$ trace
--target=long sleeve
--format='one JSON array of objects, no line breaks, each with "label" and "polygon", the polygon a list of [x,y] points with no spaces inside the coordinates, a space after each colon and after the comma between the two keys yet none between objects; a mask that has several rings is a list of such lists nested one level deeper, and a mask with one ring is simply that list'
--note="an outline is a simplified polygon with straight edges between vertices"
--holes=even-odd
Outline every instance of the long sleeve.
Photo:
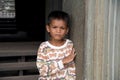
[{"label": "long sleeve", "polygon": [[47,53],[48,51],[47,47],[46,47],[42,45],[41,45],[38,50],[37,56],[37,60],[36,64],[40,74],[40,76],[47,77],[45,76],[49,76],[53,74],[54,74],[59,71],[63,68],[64,68],[62,61],[63,60],[55,60],[57,59],[53,60],[50,60],[50,57],[47,55],[50,53]]}]

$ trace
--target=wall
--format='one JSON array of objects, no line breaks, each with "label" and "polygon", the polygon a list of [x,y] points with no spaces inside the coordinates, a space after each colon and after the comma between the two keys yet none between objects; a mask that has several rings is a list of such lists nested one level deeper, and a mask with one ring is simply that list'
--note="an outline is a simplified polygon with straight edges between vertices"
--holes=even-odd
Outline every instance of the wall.
[{"label": "wall", "polygon": [[120,1],[118,0],[73,0],[63,0],[63,11],[65,11],[69,13],[71,17],[72,21],[71,22],[71,28],[70,37],[73,41],[75,45],[77,55],[76,60],[76,65],[77,71],[76,69],[77,76],[77,80],[120,80],[120,62],[119,64],[120,58],[120,21]]},{"label": "wall", "polygon": [[120,18],[120,1],[118,0],[86,0],[86,15],[85,22],[86,20],[85,33],[85,50],[84,48],[85,53],[84,53],[85,55],[84,59],[85,63],[84,70],[84,80],[120,80],[120,62],[119,64],[120,56],[120,34],[120,22],[119,24]]},{"label": "wall", "polygon": [[75,62],[76,62],[76,69],[77,79],[75,80],[83,80],[83,49],[84,45],[83,47],[84,41],[83,42],[84,37],[84,33],[85,19],[85,1],[83,0],[68,0],[70,1],[66,0],[63,0],[63,11],[64,11],[70,14],[71,18],[71,26],[70,37],[74,43],[74,44],[76,51],[77,54]]}]

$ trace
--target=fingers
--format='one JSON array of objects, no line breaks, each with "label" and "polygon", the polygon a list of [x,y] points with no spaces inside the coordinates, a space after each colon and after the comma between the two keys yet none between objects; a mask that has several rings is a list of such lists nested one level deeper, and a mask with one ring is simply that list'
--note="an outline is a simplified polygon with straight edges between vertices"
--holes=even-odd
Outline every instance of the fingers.
[{"label": "fingers", "polygon": [[76,49],[72,48],[72,54],[76,55],[75,50]]},{"label": "fingers", "polygon": [[64,58],[63,62],[65,63],[63,64],[69,63],[74,60],[74,59],[76,55],[75,53],[75,49],[73,48],[70,54],[69,56],[68,54],[68,56]]},{"label": "fingers", "polygon": [[72,48],[71,57],[71,59],[74,59],[76,55],[75,50],[76,49]]}]

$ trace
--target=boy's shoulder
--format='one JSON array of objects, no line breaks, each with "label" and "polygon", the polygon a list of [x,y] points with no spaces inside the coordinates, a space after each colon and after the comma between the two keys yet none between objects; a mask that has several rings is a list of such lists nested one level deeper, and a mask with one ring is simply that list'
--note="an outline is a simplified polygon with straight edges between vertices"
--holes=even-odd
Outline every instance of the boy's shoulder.
[{"label": "boy's shoulder", "polygon": [[40,45],[41,46],[46,46],[46,42],[48,41],[43,41],[45,42],[41,42]]},{"label": "boy's shoulder", "polygon": [[70,42],[72,42],[72,40],[68,39],[66,39]]},{"label": "boy's shoulder", "polygon": [[68,39],[67,38],[68,44],[73,44],[72,40]]}]

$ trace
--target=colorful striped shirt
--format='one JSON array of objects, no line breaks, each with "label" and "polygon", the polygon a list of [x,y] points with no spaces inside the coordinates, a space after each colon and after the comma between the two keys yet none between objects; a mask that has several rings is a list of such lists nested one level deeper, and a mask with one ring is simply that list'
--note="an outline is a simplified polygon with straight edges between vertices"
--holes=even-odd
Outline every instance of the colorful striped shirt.
[{"label": "colorful striped shirt", "polygon": [[75,65],[74,61],[71,62],[65,65],[63,65],[62,59],[68,56],[68,54],[69,56],[72,50],[73,46],[73,45],[72,41],[68,39],[66,39],[66,42],[61,46],[60,47],[52,45],[52,44],[47,41],[41,43],[41,45],[39,47],[37,55],[37,59],[36,64],[40,74],[39,77],[39,79],[37,80],[74,80],[76,79],[75,70]]}]

